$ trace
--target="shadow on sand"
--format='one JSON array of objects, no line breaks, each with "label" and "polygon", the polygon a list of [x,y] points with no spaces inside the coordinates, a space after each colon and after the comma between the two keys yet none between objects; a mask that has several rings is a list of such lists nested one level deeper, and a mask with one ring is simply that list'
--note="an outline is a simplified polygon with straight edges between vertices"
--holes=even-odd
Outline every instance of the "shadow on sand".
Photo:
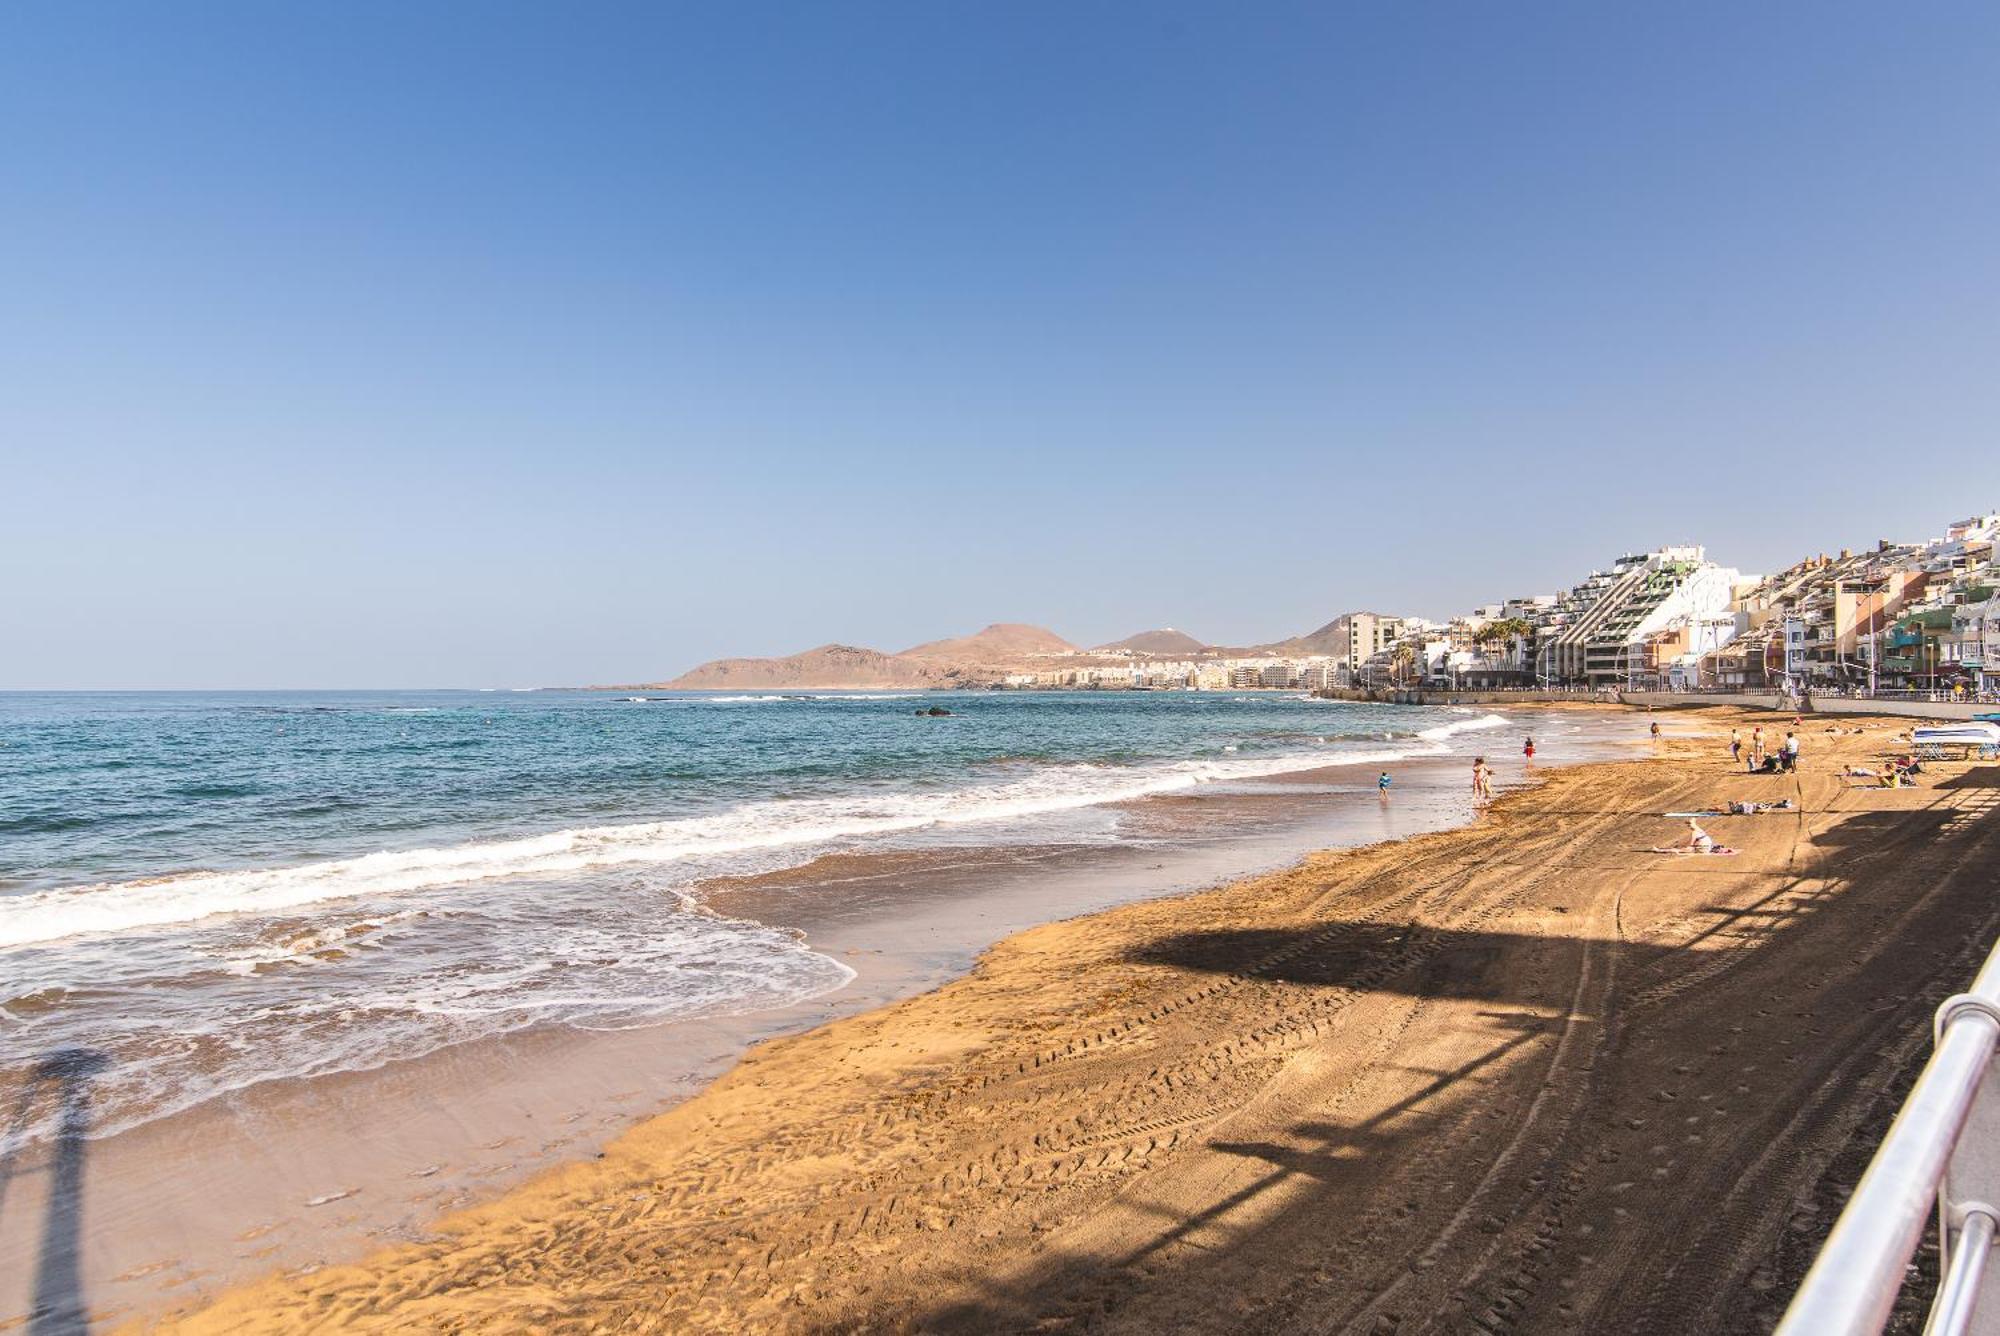
[{"label": "shadow on sand", "polygon": [[[1574,1013],[1577,1023],[1606,1027],[1605,1066],[1589,1079],[1644,1092],[1664,1083],[1652,1052],[1712,1054],[1711,1042],[1738,1043],[1753,1062],[1793,1080],[1742,1105],[1732,1159],[1693,1159],[1687,1172],[1751,1172],[1759,1149],[1789,1136],[1793,1103],[1822,1086],[1840,1087],[1854,1076],[1842,1055],[1886,1053],[1960,978],[1957,965],[1940,965],[1939,944],[1978,945],[1992,916],[1982,864],[1955,861],[1968,836],[2000,807],[2000,769],[1945,780],[1939,789],[1991,789],[1931,809],[1854,813],[1816,833],[1814,855],[1800,867],[1714,869],[1737,889],[1725,902],[1690,907],[1696,930],[1671,947],[1628,939],[1563,938],[1395,921],[1166,933],[1139,946],[1127,959],[1209,975],[1312,988],[1339,988],[1475,1004],[1466,1021],[1484,1029],[1484,1043],[1447,1068],[1408,1070],[1422,1079],[1399,1098],[1352,1119],[1318,1116],[1285,1123],[1277,1135],[1214,1137],[1205,1148],[1258,1166],[1196,1212],[1125,1189],[1110,1208],[1154,1219],[1111,1252],[1055,1237],[952,1280],[965,1289],[912,1315],[911,1328],[936,1333],[1134,1328],[1128,1304],[1173,1294],[1186,1329],[1342,1329],[1375,1291],[1416,1270],[1425,1235],[1397,1234],[1399,1213],[1417,1208],[1385,1193],[1435,1128],[1472,1115],[1452,1112],[1455,1094],[1476,1102],[1509,1070],[1531,1098],[1542,1081],[1539,1064],[1515,1065],[1536,1047],[1552,1054],[1562,1020],[1537,1014],[1551,999],[1527,962],[1581,952],[1617,959],[1621,983],[1606,1014]],[[1602,1301],[1628,1332],[1692,1330],[1644,1295],[1657,1270],[1703,1254],[1694,1236],[1735,1239],[1717,1258],[1769,1247],[1774,1236],[1752,1209],[1764,1194],[1749,1192],[1725,1214],[1678,1216],[1652,1240],[1658,1261],[1632,1265],[1629,1301],[1616,1289]],[[1592,1146],[1613,1144],[1623,1125],[1601,1120],[1611,1106],[1577,1095],[1578,1117],[1550,1142],[1550,1165],[1594,1165]],[[1871,924],[1932,877],[1952,885],[1899,933],[1880,940]],[[1740,1297],[1741,1274],[1711,1260],[1665,1292],[1692,1306],[1709,1286]],[[1301,1277],[1270,1310],[1250,1307],[1250,1278],[1279,1256]],[[1699,1007],[1645,1012],[1643,1043],[1628,1052],[1621,1036],[1632,997],[1712,998]],[[1804,941],[1838,935],[1858,954],[1834,967],[1804,953]],[[1882,958],[1865,1005],[1855,1005],[1846,970],[1860,971],[1864,954]],[[1858,869],[1879,860],[1903,870],[1856,897]],[[1853,897],[1842,927],[1807,931],[1824,912]],[[1484,1206],[1469,1231],[1503,1227],[1501,1208]],[[1812,975],[1776,994],[1792,959]],[[1343,1273],[1355,1256],[1385,1258],[1353,1276]],[[1511,1180],[1520,1203],[1544,1200]],[[1779,1197],[1796,1186],[1770,1169]]]},{"label": "shadow on sand", "polygon": [[[110,1062],[100,1051],[79,1048],[52,1051],[30,1067],[16,1092],[0,1156],[0,1224],[5,1224],[5,1205],[15,1179],[36,1173],[46,1174],[46,1193],[26,1331],[32,1336],[70,1336],[90,1330],[81,1273],[82,1204],[91,1082]],[[28,1132],[39,1116],[52,1112],[52,1137],[40,1162],[28,1162]]]}]

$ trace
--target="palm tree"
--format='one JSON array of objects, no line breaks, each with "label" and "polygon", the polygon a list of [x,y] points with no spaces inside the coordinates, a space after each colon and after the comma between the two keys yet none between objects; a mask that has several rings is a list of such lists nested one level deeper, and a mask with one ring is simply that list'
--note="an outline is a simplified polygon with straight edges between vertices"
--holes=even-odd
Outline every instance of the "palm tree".
[{"label": "palm tree", "polygon": [[1498,619],[1485,623],[1475,635],[1475,642],[1483,646],[1502,644],[1515,639],[1526,640],[1534,635],[1534,625],[1520,616]]},{"label": "palm tree", "polygon": [[1416,658],[1416,648],[1408,642],[1398,642],[1392,651],[1391,656],[1392,682],[1399,683],[1403,680]]}]

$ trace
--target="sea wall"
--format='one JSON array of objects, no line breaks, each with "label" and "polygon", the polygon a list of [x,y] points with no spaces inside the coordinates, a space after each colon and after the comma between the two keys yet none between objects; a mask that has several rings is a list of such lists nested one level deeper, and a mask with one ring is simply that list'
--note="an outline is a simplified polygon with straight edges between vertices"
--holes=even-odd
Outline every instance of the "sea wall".
[{"label": "sea wall", "polygon": [[1581,692],[1501,690],[1497,691],[1335,688],[1313,693],[1323,698],[1382,703],[1429,705],[1505,705],[1537,702],[1600,703],[1666,709],[1697,708],[1716,704],[1792,713],[1893,716],[1946,720],[1962,720],[2000,711],[2000,705],[1914,699],[1813,697],[1803,703],[1777,692],[1720,692],[1616,691],[1614,697]]},{"label": "sea wall", "polygon": [[1690,708],[1713,704],[1727,704],[1778,711],[1834,715],[1882,715],[1941,720],[1967,720],[1981,714],[2000,712],[2000,706],[1980,703],[1881,698],[1810,697],[1801,705],[1792,698],[1776,693],[1728,693],[1708,692],[1692,693],[1624,691],[1617,693],[1621,703],[1659,708]]},{"label": "sea wall", "polygon": [[1313,692],[1319,698],[1378,703],[1432,705],[1503,705],[1542,702],[1589,703],[1614,703],[1581,691],[1499,690],[1393,689],[1333,688]]}]

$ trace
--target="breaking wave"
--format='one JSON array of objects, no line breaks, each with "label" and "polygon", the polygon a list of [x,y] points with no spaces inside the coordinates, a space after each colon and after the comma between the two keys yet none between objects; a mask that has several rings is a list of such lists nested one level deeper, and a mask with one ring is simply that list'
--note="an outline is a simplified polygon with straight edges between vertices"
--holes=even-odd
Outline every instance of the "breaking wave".
[{"label": "breaking wave", "polygon": [[620,866],[688,863],[691,871],[714,872],[733,855],[795,850],[942,826],[1011,820],[1190,789],[1205,783],[1342,764],[1371,764],[1444,751],[1441,740],[1455,731],[1504,725],[1499,715],[1427,729],[1418,737],[1429,745],[1370,751],[1321,749],[1132,766],[1074,763],[1043,766],[1015,779],[942,791],[874,793],[751,802],[699,817],[559,830],[526,837],[373,853],[284,867],[182,873],[163,877],[66,887],[0,899],[0,948],[189,923],[214,915],[280,913],[347,897],[419,892],[506,878],[564,876]]}]

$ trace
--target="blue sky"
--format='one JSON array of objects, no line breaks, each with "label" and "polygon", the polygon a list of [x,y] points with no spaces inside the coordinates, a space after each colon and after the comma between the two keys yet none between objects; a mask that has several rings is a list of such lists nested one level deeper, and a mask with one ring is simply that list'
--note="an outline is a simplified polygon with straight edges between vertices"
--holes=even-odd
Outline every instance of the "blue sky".
[{"label": "blue sky", "polygon": [[1301,632],[1354,605],[1432,614],[1570,583],[1629,548],[1690,540],[1751,571],[1821,550],[1927,533],[2000,497],[2000,9],[1989,4],[827,5],[107,5],[65,0],[0,13],[0,559],[0,687],[516,685],[661,678],[718,653],[781,653],[834,639],[892,649],[999,620],[1037,621],[1087,643],[1166,623],[1235,644]]}]

